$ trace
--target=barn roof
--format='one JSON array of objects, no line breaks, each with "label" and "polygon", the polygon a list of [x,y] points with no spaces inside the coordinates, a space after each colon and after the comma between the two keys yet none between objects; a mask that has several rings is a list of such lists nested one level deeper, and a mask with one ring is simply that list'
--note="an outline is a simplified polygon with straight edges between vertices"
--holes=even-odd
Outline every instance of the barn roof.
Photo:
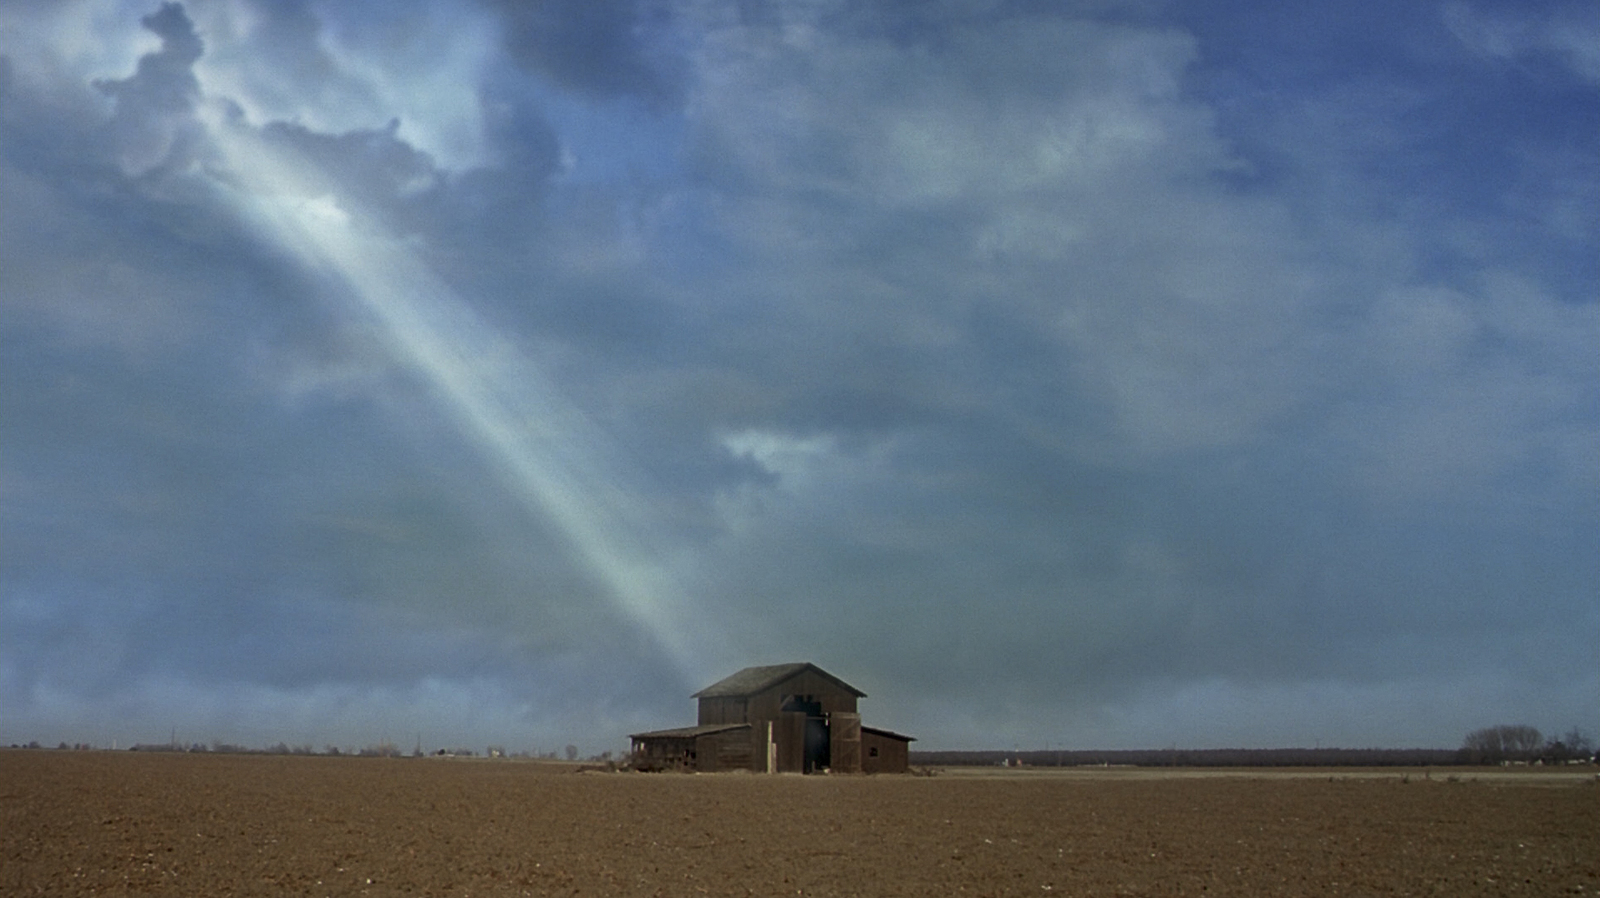
[{"label": "barn roof", "polygon": [[738,729],[748,729],[751,725],[747,723],[732,723],[695,726],[631,734],[629,739],[668,738],[690,738]]},{"label": "barn roof", "polygon": [[859,697],[866,697],[865,693],[810,663],[791,663],[777,665],[748,667],[693,694],[693,698],[722,697],[741,697],[755,694],[778,684],[808,669]]},{"label": "barn roof", "polygon": [[889,730],[864,725],[860,728],[864,732],[869,732],[880,736],[905,742],[916,741],[915,737],[910,736],[894,732]]}]

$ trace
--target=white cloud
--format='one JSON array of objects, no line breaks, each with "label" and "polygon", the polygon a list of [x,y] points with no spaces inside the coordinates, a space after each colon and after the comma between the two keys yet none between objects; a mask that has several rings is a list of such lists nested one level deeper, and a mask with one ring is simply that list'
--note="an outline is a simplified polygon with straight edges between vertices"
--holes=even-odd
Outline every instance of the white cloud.
[{"label": "white cloud", "polygon": [[[732,537],[762,541],[796,526],[803,528],[820,518],[851,514],[849,509],[867,493],[883,489],[892,474],[893,439],[856,441],[849,447],[842,446],[837,436],[825,433],[799,435],[767,430],[747,430],[722,436],[721,444],[733,457],[750,462],[772,478],[768,481],[743,481],[719,491],[715,501],[723,525]],[[858,515],[852,521],[837,520],[841,533],[868,526],[869,515]],[[884,538],[881,531],[866,539]]]},{"label": "white cloud", "polygon": [[1565,20],[1558,20],[1552,23],[1547,33],[1549,45],[1564,56],[1574,71],[1591,82],[1600,83],[1600,16],[1590,15],[1587,19],[1574,16]]},{"label": "white cloud", "polygon": [[[940,202],[952,199],[992,202],[1033,192],[1081,189],[1129,170],[1144,171],[1168,145],[1182,145],[1181,153],[1165,157],[1186,166],[1216,148],[1196,110],[1183,104],[1177,85],[1194,52],[1193,40],[1178,32],[1145,31],[1080,22],[1021,21],[989,28],[956,31],[939,50],[905,49],[884,40],[833,35],[818,40],[810,28],[731,28],[711,33],[701,46],[692,114],[722,165],[732,165],[764,181],[797,190],[820,189],[892,205]],[[1024,68],[1035,82],[1013,94],[996,94],[985,81],[1008,80]]]},{"label": "white cloud", "polygon": [[792,492],[803,492],[829,471],[831,456],[836,452],[836,441],[832,436],[820,435],[797,437],[762,431],[745,431],[725,436],[721,442],[734,456],[754,460],[766,471],[776,475],[780,488]]},{"label": "white cloud", "polygon": [[1358,448],[1365,463],[1360,469],[1374,498],[1405,503],[1421,495],[1480,494],[1505,502],[1505,492],[1491,486],[1542,468],[1548,480],[1540,486],[1520,481],[1514,492],[1556,503],[1573,482],[1596,482],[1592,467],[1581,459],[1600,446],[1600,425],[1593,420],[1594,396],[1581,385],[1600,382],[1600,359],[1590,349],[1600,343],[1600,310],[1591,305],[1563,304],[1523,279],[1501,272],[1486,274],[1479,290],[1469,293],[1439,288],[1396,289],[1377,301],[1362,330],[1352,335],[1357,393],[1332,421],[1332,434]]},{"label": "white cloud", "polygon": [[1600,83],[1600,18],[1591,4],[1575,4],[1555,10],[1542,17],[1529,13],[1483,12],[1465,1],[1445,4],[1443,15],[1446,26],[1461,43],[1475,53],[1496,59],[1513,60],[1526,55],[1549,54],[1559,59],[1572,73],[1589,82]]},{"label": "white cloud", "polygon": [[78,92],[93,79],[119,77],[132,70],[140,56],[160,48],[159,38],[140,27],[139,20],[154,9],[143,4],[94,2],[90,0],[66,0],[50,3],[10,4],[0,8],[0,48],[31,89],[52,92],[65,88]]},{"label": "white cloud", "polygon": [[489,163],[479,92],[498,39],[491,19],[473,4],[434,4],[407,8],[405,15],[341,21],[338,7],[303,8],[296,12],[269,12],[248,0],[195,6],[193,14],[208,51],[195,68],[207,95],[236,102],[254,124],[282,121],[327,134],[379,129],[395,118],[400,121],[399,138],[425,152],[446,169],[459,170]]},{"label": "white cloud", "polygon": [[[1180,33],[1093,24],[1024,21],[955,33],[936,51],[869,39],[793,40],[783,31],[736,29],[709,38],[693,115],[712,165],[784,190],[787,198],[723,196],[718,204],[728,235],[818,283],[821,271],[860,265],[862,278],[842,277],[838,289],[805,297],[811,309],[829,307],[859,335],[866,329],[932,318],[949,346],[951,317],[977,304],[1006,308],[1058,342],[1063,372],[1081,379],[1061,389],[1085,389],[1108,400],[1127,440],[1154,454],[1241,442],[1296,401],[1301,368],[1314,363],[1298,331],[1318,275],[1299,266],[1295,224],[1271,202],[1235,198],[1206,185],[1211,174],[1235,168],[1205,109],[1184,97],[1179,85],[1196,52],[1192,39]],[[853,248],[864,241],[883,246],[940,272],[922,290],[893,305],[878,305],[871,277],[918,277],[887,259],[859,259]],[[915,232],[893,235],[901,221],[936,215],[957,254],[918,256]],[[991,80],[1027,85],[1010,92],[993,90]]]}]

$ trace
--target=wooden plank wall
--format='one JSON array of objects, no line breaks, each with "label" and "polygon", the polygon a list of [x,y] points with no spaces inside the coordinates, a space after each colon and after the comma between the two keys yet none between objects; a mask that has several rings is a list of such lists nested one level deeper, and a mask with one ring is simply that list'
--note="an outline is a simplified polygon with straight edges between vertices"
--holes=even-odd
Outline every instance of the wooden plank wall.
[{"label": "wooden plank wall", "polygon": [[708,697],[699,699],[698,716],[698,725],[705,725],[749,722],[746,713],[746,700],[742,697]]},{"label": "wooden plank wall", "polygon": [[862,734],[860,714],[840,711],[829,714],[830,758],[830,768],[831,772],[851,774],[862,772]]},{"label": "wooden plank wall", "polygon": [[807,715],[800,712],[786,712],[777,715],[773,722],[774,738],[777,748],[778,772],[789,773],[803,773],[805,732]]},{"label": "wooden plank wall", "polygon": [[704,772],[716,772],[751,768],[753,750],[750,729],[738,729],[724,732],[704,735],[696,739],[697,770]]},{"label": "wooden plank wall", "polygon": [[869,774],[882,773],[906,773],[909,769],[909,743],[868,732],[863,732],[861,740],[863,754],[862,759],[862,771]]},{"label": "wooden plank wall", "polygon": [[852,693],[839,687],[831,681],[808,669],[750,697],[747,710],[751,721],[777,718],[785,697],[795,695],[811,695],[820,703],[822,712],[857,712],[857,697]]}]

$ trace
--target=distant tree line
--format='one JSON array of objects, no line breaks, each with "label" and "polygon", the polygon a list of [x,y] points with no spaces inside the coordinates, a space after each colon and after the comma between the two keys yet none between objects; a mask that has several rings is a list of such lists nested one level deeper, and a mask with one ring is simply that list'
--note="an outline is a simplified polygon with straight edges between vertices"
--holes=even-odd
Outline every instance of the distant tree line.
[{"label": "distant tree line", "polygon": [[[311,744],[290,745],[282,741],[266,747],[251,747],[217,740],[211,743],[195,742],[135,743],[126,750],[138,752],[156,752],[353,757],[425,757],[420,745],[408,752],[389,742],[357,748],[342,748],[336,745],[325,745],[320,751]],[[561,754],[556,751],[509,751],[502,745],[491,745],[483,753],[486,757],[528,760],[560,760]],[[440,748],[428,754],[440,756],[473,757],[479,753],[473,748]],[[89,743],[62,743],[55,747],[59,750],[94,750],[99,747]],[[36,740],[25,744],[9,744],[10,749],[41,749],[46,747]],[[577,746],[568,745],[565,753],[569,760],[576,759]],[[607,761],[612,756],[609,751],[590,760]]]},{"label": "distant tree line", "polygon": [[1595,740],[1577,728],[1546,740],[1536,728],[1523,725],[1501,725],[1468,732],[1460,749],[1307,748],[1231,749],[967,751],[910,751],[910,764],[921,766],[999,766],[1068,767],[1083,766],[1192,767],[1256,767],[1433,766],[1517,763],[1568,763],[1595,760]]},{"label": "distant tree line", "polygon": [[909,762],[919,766],[996,766],[1005,765],[1051,767],[1104,766],[1180,767],[1435,766],[1459,763],[1457,751],[1447,749],[1385,749],[1289,748],[1285,749],[1202,749],[1110,750],[959,751],[910,751]]},{"label": "distant tree line", "polygon": [[[130,747],[130,751],[238,754],[253,754],[305,756],[401,757],[406,754],[396,745],[386,742],[357,749],[327,745],[319,752],[312,744],[291,745],[281,742],[262,748],[253,748],[225,742],[217,741],[208,745],[198,742],[190,744],[174,743],[140,743]],[[468,749],[440,749],[438,754],[473,756],[475,751]],[[411,756],[422,757],[420,746]]]},{"label": "distant tree line", "polygon": [[1500,725],[1472,731],[1466,735],[1460,753],[1463,763],[1474,764],[1519,763],[1563,763],[1592,760],[1595,754],[1595,742],[1588,734],[1575,727],[1562,736],[1553,736],[1546,740],[1537,728],[1525,725]]}]

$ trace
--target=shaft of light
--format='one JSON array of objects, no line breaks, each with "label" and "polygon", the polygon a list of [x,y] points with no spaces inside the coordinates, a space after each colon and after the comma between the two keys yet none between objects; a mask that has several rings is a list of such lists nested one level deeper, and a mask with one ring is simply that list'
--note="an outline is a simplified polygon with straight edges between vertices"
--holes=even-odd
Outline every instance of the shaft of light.
[{"label": "shaft of light", "polygon": [[239,210],[274,243],[292,252],[301,263],[345,284],[350,295],[379,326],[393,353],[424,376],[461,430],[501,471],[508,485],[532,511],[555,525],[626,617],[646,631],[686,676],[694,676],[689,643],[677,613],[682,603],[647,535],[652,530],[647,511],[604,434],[559,395],[536,365],[482,322],[470,307],[398,241],[309,187],[305,161],[266,143],[243,125],[213,118],[209,130],[225,164]]}]

